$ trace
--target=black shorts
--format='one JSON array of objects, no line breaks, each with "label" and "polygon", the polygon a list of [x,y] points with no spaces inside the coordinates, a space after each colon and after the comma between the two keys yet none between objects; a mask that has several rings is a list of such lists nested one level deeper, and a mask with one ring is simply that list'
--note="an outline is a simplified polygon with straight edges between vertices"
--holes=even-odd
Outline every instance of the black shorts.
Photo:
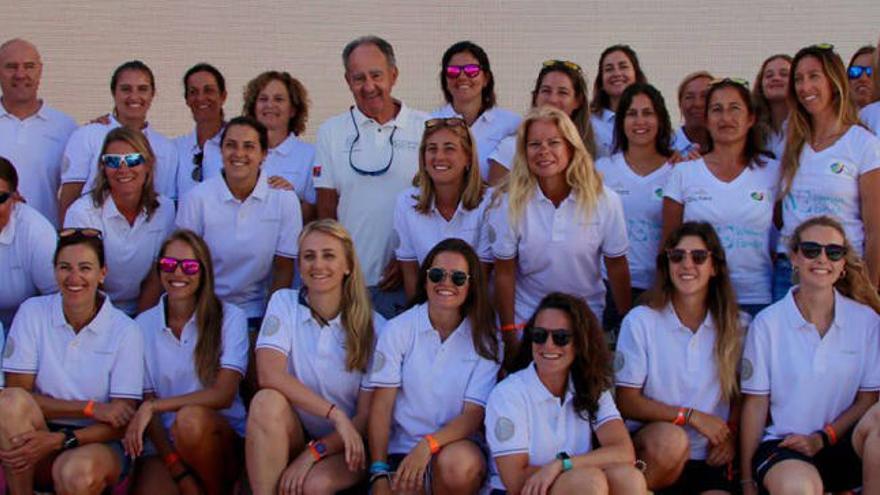
[{"label": "black shorts", "polygon": [[781,440],[770,440],[761,443],[755,453],[752,463],[754,478],[758,484],[762,493],[767,493],[763,486],[764,478],[772,467],[779,462],[792,459],[806,462],[812,465],[819,471],[825,492],[835,492],[849,490],[859,487],[862,482],[862,462],[852,447],[852,429],[837,444],[827,447],[811,458],[796,451],[778,446]]},{"label": "black shorts", "polygon": [[674,485],[655,492],[659,495],[697,495],[708,490],[721,490],[734,493],[736,487],[732,465],[728,464],[720,466],[710,466],[703,460],[688,460],[682,473]]}]

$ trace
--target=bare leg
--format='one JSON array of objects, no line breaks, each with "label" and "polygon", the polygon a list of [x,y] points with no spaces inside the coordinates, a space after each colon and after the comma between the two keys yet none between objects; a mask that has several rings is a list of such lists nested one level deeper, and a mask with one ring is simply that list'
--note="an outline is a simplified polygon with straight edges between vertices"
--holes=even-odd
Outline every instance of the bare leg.
[{"label": "bare leg", "polygon": [[689,457],[689,441],[684,429],[669,423],[662,423],[656,422],[647,425],[638,431],[633,439],[637,458],[643,460],[647,466],[644,474],[647,481],[648,489],[655,490],[673,485],[681,474]]},{"label": "bare leg", "polygon": [[131,482],[130,495],[147,495],[160,494],[175,495],[178,493],[178,489],[171,476],[168,470],[158,456],[149,456],[138,459],[134,471]]},{"label": "bare leg", "polygon": [[58,495],[99,495],[108,487],[117,481],[121,473],[122,467],[119,457],[110,447],[104,444],[94,443],[75,448],[59,455],[52,467],[52,473],[55,490]]},{"label": "bare leg", "polygon": [[459,440],[446,445],[437,455],[433,462],[433,493],[440,495],[445,495],[477,493],[483,481],[486,471],[486,461],[481,450],[471,440]]},{"label": "bare leg", "polygon": [[[0,391],[0,434],[0,449],[7,450],[13,447],[11,439],[16,436],[28,432],[38,430],[46,430],[47,428],[42,412],[30,393],[20,388],[11,388]],[[4,466],[4,471],[9,495],[32,495],[34,488],[34,482],[35,466],[21,473],[14,473]]]},{"label": "bare leg", "polygon": [[207,494],[212,495],[230,494],[240,473],[240,455],[237,451],[238,437],[225,418],[213,409],[201,406],[185,406],[178,411],[171,429],[177,449],[184,461],[195,470],[201,480]]},{"label": "bare leg", "polygon": [[609,492],[608,480],[601,469],[589,467],[591,468],[579,468],[564,472],[560,474],[550,488],[550,495],[568,495],[573,494],[596,495],[607,495]]},{"label": "bare leg", "polygon": [[605,475],[608,483],[609,493],[612,495],[643,495],[647,493],[646,481],[643,473],[633,466],[628,464],[621,463],[609,466],[603,469]]},{"label": "bare leg", "polygon": [[823,495],[823,485],[819,474],[815,467],[808,463],[798,460],[789,459],[774,465],[764,478],[764,485],[771,495]]},{"label": "bare leg", "polygon": [[252,399],[247,425],[246,448],[246,462],[251,489],[254,495],[274,495],[281,475],[290,460],[290,452],[299,451],[304,447],[304,436],[301,424],[288,401],[283,395],[273,389],[262,389]]}]

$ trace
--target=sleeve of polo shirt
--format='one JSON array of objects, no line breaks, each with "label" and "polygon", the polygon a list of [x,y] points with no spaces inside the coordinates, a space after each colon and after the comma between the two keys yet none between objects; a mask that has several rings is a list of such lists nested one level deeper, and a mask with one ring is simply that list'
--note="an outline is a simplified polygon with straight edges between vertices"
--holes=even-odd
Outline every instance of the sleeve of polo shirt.
[{"label": "sleeve of polo shirt", "polygon": [[488,159],[494,161],[509,171],[512,169],[516,148],[516,135],[514,134],[500,141],[495,150],[490,153]]},{"label": "sleeve of polo shirt", "polygon": [[248,362],[249,341],[247,327],[247,320],[244,312],[232,305],[224,305],[223,310],[223,340],[222,353],[220,357],[220,368],[229,369],[237,372],[244,377],[246,373]]},{"label": "sleeve of polo shirt", "polygon": [[404,314],[390,321],[379,338],[376,350],[373,357],[373,366],[371,371],[370,384],[373,388],[399,388],[402,383],[402,370],[404,359],[415,330],[411,327],[416,325],[415,318],[417,310]]},{"label": "sleeve of polo shirt", "polygon": [[615,382],[617,386],[621,386],[640,389],[646,384],[648,360],[646,345],[639,318],[645,308],[636,308],[623,319],[616,347],[614,362]]},{"label": "sleeve of polo shirt", "polygon": [[859,173],[864,174],[880,168],[880,138],[873,136],[868,136],[861,150],[861,154],[859,166]]},{"label": "sleeve of polo shirt", "polygon": [[518,238],[509,222],[508,205],[506,198],[489,207],[491,208],[487,210],[487,235],[490,242],[492,255],[494,259],[507,260],[515,258],[518,253]]},{"label": "sleeve of polo shirt", "polygon": [[600,395],[597,412],[595,416],[591,421],[591,426],[594,432],[596,430],[606,423],[616,419],[622,419],[614,401],[613,397],[610,391],[606,390]]},{"label": "sleeve of polo shirt", "polygon": [[399,240],[398,246],[395,250],[396,259],[402,261],[416,261],[417,257],[412,242],[412,237],[413,233],[408,229],[406,219],[407,209],[412,209],[412,204],[408,197],[412,193],[408,188],[398,195],[393,216],[393,227]]},{"label": "sleeve of polo shirt", "polygon": [[500,368],[500,364],[488,359],[480,357],[470,378],[466,387],[464,398],[465,401],[478,405],[485,408],[489,396],[496,383],[497,374]]},{"label": "sleeve of polo shirt", "polygon": [[[144,374],[144,343],[140,328],[134,322],[121,329],[113,329],[116,331],[120,330],[125,333],[121,341],[110,372],[110,398],[141,400],[143,396]],[[135,365],[131,363],[138,363],[141,365]]]},{"label": "sleeve of polo shirt", "polygon": [[283,191],[282,208],[282,226],[275,251],[275,255],[287,258],[296,258],[298,253],[298,238],[302,228],[302,215],[299,200],[295,193],[291,191]]},{"label": "sleeve of polo shirt", "polygon": [[663,193],[665,198],[668,198],[680,204],[683,204],[683,173],[687,167],[680,164],[673,168],[667,180],[666,184],[663,188]]},{"label": "sleeve of polo shirt", "polygon": [[315,163],[313,169],[314,184],[316,188],[336,189],[336,182],[333,169],[332,143],[333,133],[329,127],[328,123],[320,127],[317,134]]},{"label": "sleeve of polo shirt", "polygon": [[880,390],[880,325],[878,325],[878,319],[874,318],[874,327],[869,329],[866,344],[867,354],[865,363],[866,364],[860,384],[859,391],[867,391],[874,392]]},{"label": "sleeve of polo shirt", "polygon": [[90,163],[92,159],[92,151],[89,146],[88,133],[89,126],[87,125],[78,129],[72,133],[66,145],[62,160],[61,175],[61,184],[69,183],[86,182],[89,176],[91,166],[96,166],[96,164]]},{"label": "sleeve of polo shirt", "polygon": [[58,291],[57,282],[55,278],[53,258],[57,242],[57,233],[51,223],[41,218],[39,222],[32,226],[29,232],[29,245],[30,269],[33,282],[41,294],[48,294]]},{"label": "sleeve of polo shirt", "polygon": [[741,365],[741,386],[743,394],[758,395],[770,395],[770,377],[769,334],[770,330],[765,322],[766,318],[762,318],[760,314],[750,325],[746,338]]},{"label": "sleeve of polo shirt", "polygon": [[307,203],[312,205],[316,204],[316,194],[314,180],[315,154],[314,149],[312,149],[311,158],[308,162],[303,195],[303,200]]},{"label": "sleeve of polo shirt", "polygon": [[[528,454],[530,443],[530,424],[527,412],[528,408],[524,398],[524,392],[516,389],[513,382],[504,386],[497,386],[489,396],[484,420],[486,437],[489,445],[492,457],[496,458],[516,454]],[[518,380],[515,385],[522,385],[522,381]]]},{"label": "sleeve of polo shirt", "polygon": [[275,292],[270,298],[254,349],[272,349],[286,356],[290,355],[293,343],[292,339],[293,331],[292,325],[299,324],[294,320],[295,316],[288,309],[289,300],[296,301],[289,289],[283,289]]},{"label": "sleeve of polo shirt", "polygon": [[[372,371],[375,361],[376,346],[374,344],[366,370],[362,375],[360,387],[363,390],[368,390],[372,391],[375,388],[372,384]],[[377,313],[373,313],[374,335],[374,339],[376,343],[381,336],[388,321]]]},{"label": "sleeve of polo shirt", "polygon": [[627,255],[628,245],[628,238],[626,228],[626,222],[624,213],[622,203],[618,195],[606,187],[605,192],[606,199],[598,204],[605,203],[607,210],[605,213],[605,221],[603,227],[602,252],[604,256],[611,258],[623,256]]},{"label": "sleeve of polo shirt", "polygon": [[[477,238],[477,245],[474,247],[480,261],[487,263],[491,263],[494,261],[493,257],[491,244],[489,234],[488,208],[483,208],[478,226],[479,231]],[[487,190],[486,194],[491,195],[493,191]]]},{"label": "sleeve of polo shirt", "polygon": [[202,201],[198,194],[191,193],[186,195],[180,200],[175,221],[178,228],[191,230],[201,236],[204,236],[203,216],[201,212]]},{"label": "sleeve of polo shirt", "polygon": [[39,303],[39,299],[30,299],[21,304],[17,312],[6,340],[2,366],[5,373],[17,373],[35,375],[39,367],[39,339],[38,334],[41,317],[40,313],[44,310]]},{"label": "sleeve of polo shirt", "polygon": [[[92,225],[89,216],[82,206],[83,206],[81,199],[78,199],[73,202],[66,212],[63,221],[63,228],[81,228],[88,227],[100,229],[101,226]],[[90,201],[89,196],[85,196],[86,201]]]}]

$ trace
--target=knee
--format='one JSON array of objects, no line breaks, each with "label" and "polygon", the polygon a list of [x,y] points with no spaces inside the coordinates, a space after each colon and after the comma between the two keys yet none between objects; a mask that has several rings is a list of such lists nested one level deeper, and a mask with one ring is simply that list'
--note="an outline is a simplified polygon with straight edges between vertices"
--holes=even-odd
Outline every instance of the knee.
[{"label": "knee", "polygon": [[53,467],[52,474],[56,490],[61,494],[97,493],[100,488],[101,479],[99,462],[91,456],[79,455],[73,454],[57,461]]},{"label": "knee", "polygon": [[651,465],[673,468],[686,462],[689,456],[689,439],[684,429],[670,424],[658,424],[653,431],[639,438],[639,456]]},{"label": "knee", "polygon": [[318,472],[314,470],[307,475],[304,484],[303,493],[318,495],[331,495],[335,493],[334,485],[331,479],[322,472]]},{"label": "knee", "polygon": [[21,388],[9,388],[0,390],[0,411],[2,411],[2,417],[3,421],[0,421],[0,425],[5,425],[29,418],[34,407],[35,403],[30,393]]},{"label": "knee", "polygon": [[283,424],[281,420],[290,410],[290,405],[285,397],[277,391],[272,389],[261,389],[252,399],[248,416],[248,429],[255,428],[262,430],[273,429]]},{"label": "knee", "polygon": [[647,489],[646,484],[646,480],[642,472],[631,465],[623,464],[618,464],[605,469],[605,473],[609,488],[612,493],[630,494],[645,493]]},{"label": "knee", "polygon": [[559,476],[553,485],[552,494],[556,494],[583,493],[593,495],[606,495],[609,491],[609,484],[604,472],[596,468],[580,468],[568,471]]},{"label": "knee", "polygon": [[172,428],[175,441],[178,444],[197,444],[200,440],[210,433],[209,427],[213,413],[213,411],[202,406],[185,406],[177,412]]},{"label": "knee", "polygon": [[792,476],[788,476],[767,487],[768,491],[771,495],[822,495],[823,491],[821,480],[808,477]]},{"label": "knee", "polygon": [[436,475],[445,486],[452,488],[459,487],[463,488],[472,486],[479,483],[484,474],[485,468],[485,463],[481,454],[474,452],[460,450],[457,452],[448,452],[452,455],[442,455],[438,456],[436,466]]}]

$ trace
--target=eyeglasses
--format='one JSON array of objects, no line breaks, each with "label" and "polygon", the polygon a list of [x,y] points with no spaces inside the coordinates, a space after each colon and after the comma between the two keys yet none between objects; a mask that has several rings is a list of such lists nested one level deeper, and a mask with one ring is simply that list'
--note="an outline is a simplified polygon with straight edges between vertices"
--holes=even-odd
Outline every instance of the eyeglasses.
[{"label": "eyeglasses", "polygon": [[193,155],[192,162],[194,165],[191,175],[192,180],[196,182],[202,182],[203,178],[203,169],[204,151],[199,148],[199,151]]},{"label": "eyeglasses", "polygon": [[563,66],[568,68],[577,72],[582,72],[582,68],[577,64],[567,60],[549,59],[542,62],[542,67],[547,68],[558,66]]},{"label": "eyeglasses", "polygon": [[102,232],[100,230],[92,228],[66,228],[59,231],[59,238],[68,238],[78,236],[80,237],[95,238],[102,240],[103,238]]},{"label": "eyeglasses", "polygon": [[448,276],[451,281],[455,286],[460,287],[464,286],[468,282],[470,275],[464,271],[454,270],[448,272],[444,269],[435,267],[427,270],[427,278],[433,283],[440,283]]},{"label": "eyeglasses", "polygon": [[690,256],[692,262],[696,265],[702,265],[711,257],[711,252],[704,249],[687,250],[683,249],[676,248],[665,251],[670,262],[676,264],[683,262],[686,256]]},{"label": "eyeglasses", "polygon": [[562,347],[566,346],[572,342],[573,332],[568,329],[548,329],[540,327],[531,327],[528,331],[532,342],[541,345],[546,344],[548,337],[552,337],[553,343],[557,346]]},{"label": "eyeglasses", "polygon": [[869,77],[871,77],[873,73],[873,68],[869,66],[852,65],[848,69],[848,79],[856,79],[860,78],[864,73]]},{"label": "eyeglasses", "polygon": [[8,192],[3,192],[1,193],[0,194],[0,205],[4,204],[12,197],[12,193]]},{"label": "eyeglasses", "polygon": [[807,241],[798,243],[797,247],[799,252],[807,259],[814,259],[818,257],[824,249],[826,257],[831,261],[839,261],[846,255],[847,251],[846,247],[838,244],[829,244],[823,245],[815,242]]},{"label": "eyeglasses", "polygon": [[123,163],[129,167],[134,167],[139,166],[145,163],[145,157],[140,153],[130,153],[128,154],[105,154],[101,156],[101,163],[105,166],[112,169],[117,169],[121,167]]},{"label": "eyeglasses", "polygon": [[157,263],[159,270],[165,273],[174,273],[179,265],[185,275],[195,275],[199,273],[201,269],[201,262],[195,259],[180,259],[166,256],[159,258]]},{"label": "eyeglasses", "polygon": [[748,80],[742,78],[734,77],[726,77],[714,79],[709,83],[710,87],[715,86],[721,84],[730,83],[738,85],[744,87],[745,89],[749,89],[749,84]]},{"label": "eyeglasses", "polygon": [[364,170],[356,166],[353,161],[353,155],[355,146],[361,137],[358,125],[354,116],[353,111],[355,107],[351,105],[350,112],[351,120],[356,132],[356,137],[351,141],[349,152],[349,165],[357,174],[361,175],[374,177],[384,175],[390,168],[394,158],[394,136],[398,128],[395,124],[389,138],[389,146],[391,150],[390,156],[388,162],[383,168],[376,170]]},{"label": "eyeglasses", "polygon": [[436,118],[430,119],[425,122],[425,128],[429,129],[442,126],[447,127],[459,127],[468,128],[467,124],[464,119],[456,117],[450,118]]},{"label": "eyeglasses", "polygon": [[471,79],[476,77],[481,73],[482,69],[480,65],[476,64],[468,64],[464,65],[450,65],[446,67],[445,72],[446,77],[450,79],[457,79],[463,72],[466,77]]}]

